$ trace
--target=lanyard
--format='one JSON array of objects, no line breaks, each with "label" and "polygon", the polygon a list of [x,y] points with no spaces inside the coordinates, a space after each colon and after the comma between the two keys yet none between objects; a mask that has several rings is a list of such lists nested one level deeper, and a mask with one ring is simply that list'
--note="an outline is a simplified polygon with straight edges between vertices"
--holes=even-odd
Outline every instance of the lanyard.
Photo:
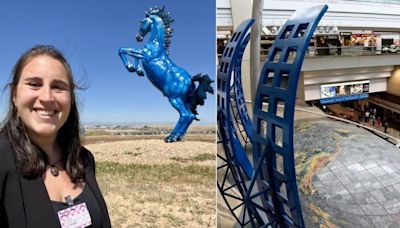
[{"label": "lanyard", "polygon": [[74,204],[71,196],[69,195],[65,197],[65,200],[69,207],[73,206],[73,204]]}]

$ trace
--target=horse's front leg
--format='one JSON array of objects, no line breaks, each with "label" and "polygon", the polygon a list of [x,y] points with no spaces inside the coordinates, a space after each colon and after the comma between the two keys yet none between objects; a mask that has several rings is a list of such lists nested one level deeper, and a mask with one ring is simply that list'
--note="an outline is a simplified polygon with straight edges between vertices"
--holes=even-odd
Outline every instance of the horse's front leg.
[{"label": "horse's front leg", "polygon": [[190,124],[194,119],[195,117],[193,113],[188,109],[186,108],[184,103],[181,97],[177,97],[173,98],[169,98],[169,101],[174,108],[179,112],[180,116],[179,120],[172,132],[165,139],[166,142],[173,142],[181,140],[186,132],[187,129]]},{"label": "horse's front leg", "polygon": [[[119,51],[119,55],[125,66],[129,72],[138,72],[136,73],[140,76],[144,76],[144,73],[142,69],[140,69],[139,64],[139,59],[142,59],[143,57],[143,52],[141,49],[129,48],[120,48]],[[134,64],[131,64],[128,59],[127,56],[128,55],[134,58]]]}]

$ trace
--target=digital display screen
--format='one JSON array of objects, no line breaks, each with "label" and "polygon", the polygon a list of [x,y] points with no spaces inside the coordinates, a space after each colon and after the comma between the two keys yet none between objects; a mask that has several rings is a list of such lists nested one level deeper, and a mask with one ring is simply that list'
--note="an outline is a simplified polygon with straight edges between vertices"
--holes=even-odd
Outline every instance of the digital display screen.
[{"label": "digital display screen", "polygon": [[369,81],[358,81],[356,82],[347,82],[343,83],[329,84],[321,85],[321,99],[328,98],[330,98],[340,96],[344,96],[360,94],[369,92]]},{"label": "digital display screen", "polygon": [[347,101],[359,99],[364,99],[368,97],[369,89],[369,81],[357,81],[355,82],[349,82],[330,84],[321,85],[321,101],[320,99],[321,104],[325,104],[342,102]]}]

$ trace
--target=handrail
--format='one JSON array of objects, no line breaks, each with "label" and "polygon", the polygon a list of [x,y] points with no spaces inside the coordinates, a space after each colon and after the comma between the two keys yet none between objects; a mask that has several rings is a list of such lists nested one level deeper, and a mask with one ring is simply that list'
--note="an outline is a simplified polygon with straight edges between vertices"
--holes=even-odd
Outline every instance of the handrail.
[{"label": "handrail", "polygon": [[346,0],[344,1],[360,2],[378,3],[381,4],[394,4],[398,5],[399,4],[398,0]]},{"label": "handrail", "polygon": [[[349,120],[331,115],[323,113],[321,113],[305,109],[301,108],[295,107],[295,110],[297,110],[323,116],[334,119],[339,120],[343,122],[349,123],[366,129],[377,133],[378,134],[385,136],[385,137],[393,139],[396,142],[395,145],[398,148],[400,148],[400,139],[385,133],[373,128],[357,123]],[[284,107],[283,105],[279,105],[279,107]]]},{"label": "handrail", "polygon": [[[372,56],[395,55],[400,55],[400,46],[393,47],[381,46],[383,47],[371,46],[366,47],[362,46],[339,46],[319,47],[309,46],[306,53],[305,58],[316,58],[338,56]],[[260,47],[260,59],[263,63],[268,53],[269,48],[267,49]],[[218,59],[222,58],[222,54],[217,54]],[[289,59],[293,59],[295,56],[289,56]]]},{"label": "handrail", "polygon": [[[384,47],[370,46],[366,47],[362,46],[339,46],[319,47],[309,46],[306,53],[306,58],[319,58],[323,57],[342,56],[371,56],[392,55],[396,55],[400,54],[400,46],[390,47]],[[264,61],[268,53],[268,49],[260,48],[260,57],[261,61]],[[289,59],[295,57],[293,56],[289,56]]]}]

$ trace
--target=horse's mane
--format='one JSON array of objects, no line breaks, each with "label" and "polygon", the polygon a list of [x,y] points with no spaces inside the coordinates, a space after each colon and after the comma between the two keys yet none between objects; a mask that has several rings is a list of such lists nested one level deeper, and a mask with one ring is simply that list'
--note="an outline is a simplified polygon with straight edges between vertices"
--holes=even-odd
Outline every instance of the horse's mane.
[{"label": "horse's mane", "polygon": [[164,44],[167,55],[169,54],[169,48],[171,43],[171,39],[173,30],[171,27],[171,25],[174,21],[175,20],[171,17],[170,12],[165,11],[165,6],[164,6],[161,8],[160,8],[156,6],[151,8],[150,8],[148,12],[145,12],[150,15],[155,15],[159,17],[160,17],[163,22],[164,26],[165,37],[165,41]]}]

